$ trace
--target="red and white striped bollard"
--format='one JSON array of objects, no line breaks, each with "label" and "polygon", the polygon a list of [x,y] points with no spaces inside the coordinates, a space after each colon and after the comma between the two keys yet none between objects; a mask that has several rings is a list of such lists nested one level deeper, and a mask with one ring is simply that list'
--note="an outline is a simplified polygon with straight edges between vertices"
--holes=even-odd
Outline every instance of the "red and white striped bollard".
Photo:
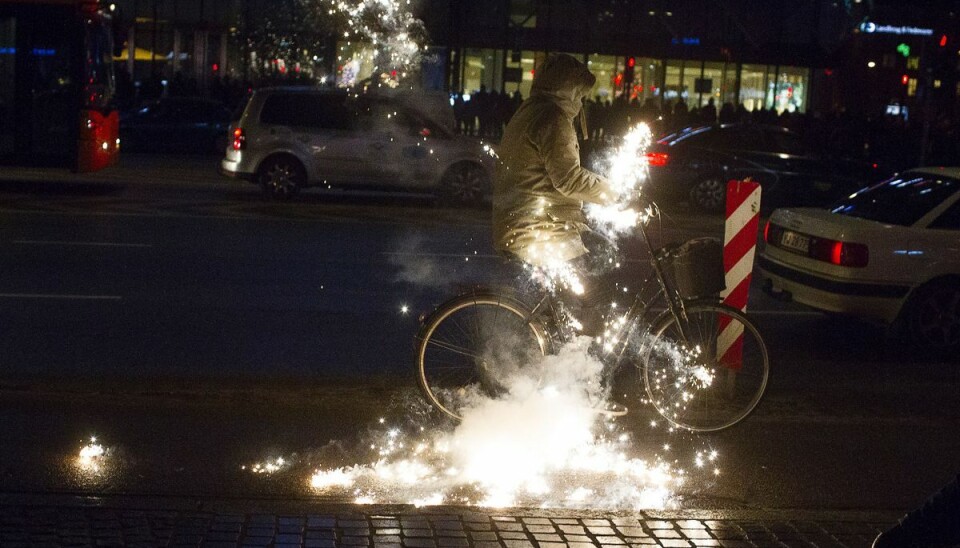
[{"label": "red and white striped bollard", "polygon": [[[758,232],[761,191],[760,184],[748,179],[742,181],[730,180],[727,185],[726,213],[723,258],[726,288],[721,294],[723,303],[742,311],[746,310],[754,260]],[[725,321],[721,322],[717,350],[718,361],[733,371],[742,368],[743,327],[740,323],[732,324],[724,317]]]}]

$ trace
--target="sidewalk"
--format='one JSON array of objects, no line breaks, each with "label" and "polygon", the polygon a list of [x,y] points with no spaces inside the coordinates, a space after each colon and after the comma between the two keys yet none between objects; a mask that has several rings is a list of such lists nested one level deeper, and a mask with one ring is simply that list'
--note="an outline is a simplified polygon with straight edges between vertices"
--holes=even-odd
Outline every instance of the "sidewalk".
[{"label": "sidewalk", "polygon": [[160,154],[122,153],[117,165],[98,172],[90,173],[74,173],[62,168],[26,167],[0,167],[0,180],[37,181],[81,184],[86,183],[102,183],[149,184],[167,186],[171,184],[193,186],[244,186],[248,183],[223,176],[218,173],[220,157],[215,155]]},{"label": "sidewalk", "polygon": [[239,500],[200,501],[185,499],[110,496],[98,497],[0,495],[0,544],[3,548],[46,546],[193,546],[216,547],[253,546],[298,547],[370,546],[377,547],[443,548],[447,547],[570,548],[645,546],[682,547],[707,546],[740,547],[868,547],[879,531],[889,526],[898,516],[890,513],[841,511],[699,511],[695,510],[600,513],[592,511],[525,509],[494,510],[457,507],[368,506],[307,501]]}]

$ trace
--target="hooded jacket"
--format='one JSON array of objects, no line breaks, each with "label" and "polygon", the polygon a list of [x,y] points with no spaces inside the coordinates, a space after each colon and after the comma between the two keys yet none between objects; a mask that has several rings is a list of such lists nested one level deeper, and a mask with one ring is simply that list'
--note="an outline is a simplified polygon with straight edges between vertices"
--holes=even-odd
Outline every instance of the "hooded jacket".
[{"label": "hooded jacket", "polygon": [[592,88],[596,80],[584,64],[569,55],[555,54],[547,57],[537,73],[528,99],[524,101],[506,127],[499,147],[500,161],[494,186],[493,209],[493,237],[496,250],[514,254],[526,262],[539,266],[554,261],[568,261],[587,252],[579,233],[586,225],[582,210],[583,202],[603,203],[614,198],[605,178],[582,167],[579,160],[579,147],[573,123],[582,108],[581,100]]}]

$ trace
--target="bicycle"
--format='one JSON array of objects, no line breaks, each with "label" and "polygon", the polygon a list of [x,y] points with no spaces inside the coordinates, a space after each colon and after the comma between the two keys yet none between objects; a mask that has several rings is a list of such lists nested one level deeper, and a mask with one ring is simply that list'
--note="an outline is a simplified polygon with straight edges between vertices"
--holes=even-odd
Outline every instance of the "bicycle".
[{"label": "bicycle", "polygon": [[[608,322],[608,330],[604,334],[604,358],[610,379],[618,377],[623,364],[633,362],[642,377],[645,396],[659,414],[676,427],[699,432],[711,432],[728,428],[744,420],[757,406],[765,390],[769,375],[769,359],[766,346],[756,326],[742,311],[719,302],[718,292],[723,289],[722,246],[714,239],[711,244],[695,240],[654,250],[644,222],[638,227],[650,257],[655,284],[648,275],[625,314]],[[570,338],[561,326],[562,311],[552,293],[545,292],[530,303],[511,289],[479,288],[442,303],[424,320],[416,337],[416,366],[419,385],[430,404],[454,419],[461,419],[459,406],[468,392],[496,396],[503,392],[501,364],[528,363],[546,355]],[[659,209],[653,203],[650,208],[659,220]]]}]

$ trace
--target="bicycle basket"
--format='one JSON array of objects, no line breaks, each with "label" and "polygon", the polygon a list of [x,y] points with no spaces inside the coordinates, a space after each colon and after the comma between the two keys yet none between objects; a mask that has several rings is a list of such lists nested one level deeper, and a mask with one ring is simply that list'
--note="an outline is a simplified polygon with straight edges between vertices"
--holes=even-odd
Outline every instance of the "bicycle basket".
[{"label": "bicycle basket", "polygon": [[678,291],[683,298],[714,296],[721,292],[725,287],[723,263],[723,247],[719,240],[712,238],[695,238],[678,245],[667,246],[658,252],[657,256],[669,284]]}]

